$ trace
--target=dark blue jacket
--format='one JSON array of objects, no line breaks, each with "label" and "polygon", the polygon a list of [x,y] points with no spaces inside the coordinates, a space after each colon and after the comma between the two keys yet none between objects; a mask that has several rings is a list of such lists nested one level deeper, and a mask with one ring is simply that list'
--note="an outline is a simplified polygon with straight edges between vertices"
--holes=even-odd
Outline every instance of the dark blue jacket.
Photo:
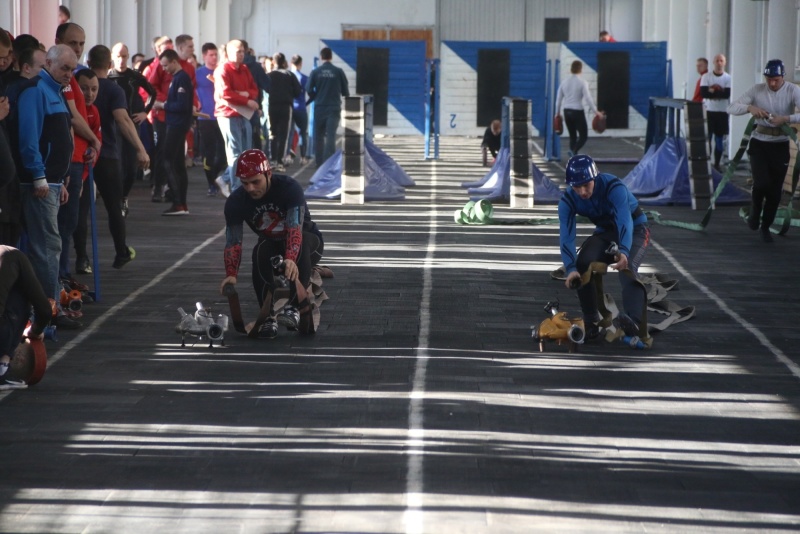
[{"label": "dark blue jacket", "polygon": [[341,108],[341,100],[343,96],[349,96],[349,90],[346,75],[342,69],[333,65],[328,61],[326,61],[312,71],[307,82],[306,88],[309,98],[309,102],[314,101],[317,107],[322,107]]},{"label": "dark blue jacket", "polygon": [[601,173],[594,180],[594,191],[589,199],[584,200],[570,187],[564,192],[558,206],[558,214],[560,222],[560,246],[562,259],[567,274],[576,270],[576,216],[580,215],[589,218],[592,223],[596,225],[595,233],[606,231],[616,230],[618,235],[618,245],[621,252],[630,257],[634,225],[647,224],[647,217],[639,207],[638,201],[623,183],[613,175]]},{"label": "dark blue jacket", "polygon": [[193,117],[193,110],[194,88],[189,76],[183,69],[174,74],[170,84],[167,99],[164,105],[166,116],[166,125],[169,127],[177,127],[186,128],[190,127]]},{"label": "dark blue jacket", "polygon": [[39,75],[22,83],[17,101],[16,109],[13,113],[12,142],[19,160],[17,167],[21,183],[31,183],[37,179],[46,178],[49,183],[61,183],[68,173],[73,151],[73,141],[71,129],[71,116],[62,93],[62,86],[52,78],[44,68]]}]

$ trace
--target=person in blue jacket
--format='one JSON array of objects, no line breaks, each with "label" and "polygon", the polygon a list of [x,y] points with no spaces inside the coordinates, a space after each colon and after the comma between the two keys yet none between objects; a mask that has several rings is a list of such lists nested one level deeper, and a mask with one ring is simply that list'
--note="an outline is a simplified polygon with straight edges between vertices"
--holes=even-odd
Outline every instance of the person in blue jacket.
[{"label": "person in blue jacket", "polygon": [[[568,186],[557,207],[560,223],[560,251],[566,274],[566,286],[571,289],[591,263],[596,261],[609,263],[611,268],[620,271],[624,314],[619,314],[624,329],[638,329],[645,312],[646,295],[644,286],[621,272],[628,269],[636,276],[651,238],[646,215],[640,208],[637,200],[622,182],[611,174],[599,173],[593,159],[586,155],[577,155],[570,158],[566,168],[566,182]],[[585,325],[587,339],[596,338],[601,332],[599,323],[602,319],[598,309],[598,299],[594,283],[590,282],[577,289]],[[596,227],[592,235],[585,240],[576,255],[577,216],[586,216]],[[607,251],[612,243],[617,243],[620,252],[612,257]]]},{"label": "person in blue jacket", "polygon": [[27,253],[37,277],[47,297],[57,300],[60,289],[58,280],[60,255],[62,244],[57,222],[59,206],[67,201],[68,193],[64,183],[68,173],[73,150],[73,141],[69,110],[62,94],[62,89],[70,84],[73,71],[77,65],[77,58],[71,48],[65,45],[57,45],[48,49],[45,66],[37,76],[23,82],[12,117],[11,127],[12,141],[12,153],[17,158],[16,165],[20,181],[22,212],[29,241]]},{"label": "person in blue jacket", "polygon": [[343,70],[332,64],[332,50],[326,46],[320,52],[321,64],[311,72],[306,87],[308,97],[307,105],[314,101],[314,117],[313,140],[316,167],[318,167],[334,154],[336,145],[336,133],[340,122],[342,101],[342,97],[350,96],[347,78]]},{"label": "person in blue jacket", "polygon": [[187,205],[188,175],[186,169],[184,157],[184,145],[187,134],[191,127],[193,119],[193,110],[194,88],[190,77],[182,67],[179,56],[176,51],[169,49],[162,52],[159,57],[159,61],[164,71],[171,75],[172,79],[165,102],[156,101],[154,108],[165,110],[166,125],[165,152],[169,170],[169,184],[173,194],[173,205],[161,214],[168,216],[189,214]]}]

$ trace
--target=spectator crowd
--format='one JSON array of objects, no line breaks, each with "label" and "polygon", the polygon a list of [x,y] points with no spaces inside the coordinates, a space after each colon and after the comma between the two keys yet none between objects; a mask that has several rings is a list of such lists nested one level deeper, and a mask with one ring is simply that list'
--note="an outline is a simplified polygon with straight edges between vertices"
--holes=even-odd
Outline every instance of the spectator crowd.
[{"label": "spectator crowd", "polygon": [[193,37],[185,34],[176,37],[160,36],[152,40],[153,57],[133,52],[125,43],[97,44],[86,50],[86,32],[61,9],[55,38],[25,34],[15,36],[0,27],[0,245],[23,250],[46,296],[55,302],[52,322],[61,328],[80,328],[81,313],[61,306],[59,297],[63,288],[89,289],[72,276],[93,272],[87,248],[87,225],[93,195],[87,185],[90,174],[108,216],[108,225],[115,251],[112,267],[120,270],[137,255],[126,239],[126,219],[130,209],[128,198],[135,182],[149,180],[151,201],[168,203],[163,216],[189,215],[187,166],[203,165],[209,196],[228,196],[241,185],[233,168],[239,155],[252,148],[263,149],[278,172],[295,163],[309,164],[307,104],[315,97],[324,110],[323,129],[313,137],[318,143],[314,156],[317,167],[332,154],[333,143],[325,139],[338,125],[341,96],[348,96],[345,73],[330,64],[330,49],[322,49],[322,78],[303,74],[301,56],[287,57],[282,53],[257,58],[247,42],[236,38],[222,45],[203,43],[198,62]]}]

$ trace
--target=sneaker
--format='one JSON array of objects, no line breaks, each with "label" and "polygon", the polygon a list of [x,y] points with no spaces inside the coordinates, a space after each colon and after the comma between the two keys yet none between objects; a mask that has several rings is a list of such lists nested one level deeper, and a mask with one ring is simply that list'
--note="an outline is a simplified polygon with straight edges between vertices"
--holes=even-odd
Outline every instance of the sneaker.
[{"label": "sneaker", "polygon": [[214,197],[218,195],[219,189],[215,186],[211,187],[208,188],[207,195],[209,197]]},{"label": "sneaker", "polygon": [[91,274],[92,270],[91,265],[87,257],[76,258],[75,271],[78,274]]},{"label": "sneaker", "polygon": [[770,227],[762,227],[760,233],[762,241],[766,243],[772,243],[774,240],[769,228]]},{"label": "sneaker", "polygon": [[53,320],[55,325],[60,329],[73,330],[81,328],[82,324],[76,320],[70,318],[62,312],[57,315]]},{"label": "sneaker", "polygon": [[155,203],[160,203],[164,201],[163,196],[163,195],[159,189],[159,188],[154,186],[151,191],[151,201]]},{"label": "sneaker", "polygon": [[281,173],[285,172],[286,170],[285,166],[281,163],[278,163],[275,167],[276,172]]},{"label": "sneaker", "polygon": [[750,229],[754,231],[758,230],[760,225],[759,216],[760,214],[751,211],[747,218],[747,224]]},{"label": "sneaker", "polygon": [[[22,380],[18,380],[10,378],[5,371],[0,377],[0,390],[24,389],[28,387],[26,383]],[[7,371],[8,367],[7,363],[0,365],[1,370],[4,366]]]},{"label": "sneaker", "polygon": [[272,318],[268,318],[259,328],[259,338],[264,339],[273,339],[277,337],[278,331],[278,325],[276,319]]},{"label": "sneaker", "polygon": [[134,248],[129,246],[128,249],[128,256],[116,256],[114,261],[112,267],[116,269],[120,269],[132,260],[134,259],[136,254]]},{"label": "sneaker", "polygon": [[620,313],[613,321],[614,326],[624,331],[626,336],[634,337],[639,335],[639,325],[629,316],[625,313]]},{"label": "sneaker", "polygon": [[285,306],[282,311],[278,314],[277,319],[278,323],[285,327],[289,330],[297,330],[299,322],[300,315],[298,310],[292,306]]},{"label": "sneaker", "polygon": [[186,157],[185,155],[185,166],[186,168],[190,168],[194,167],[194,162],[193,158],[187,155]]},{"label": "sneaker", "polygon": [[603,334],[603,329],[597,324],[593,322],[585,323],[585,338],[587,341],[595,339],[599,337]]},{"label": "sneaker", "polygon": [[82,283],[69,276],[62,278],[58,281],[62,284],[61,285],[70,290],[87,291],[90,289],[88,285]]},{"label": "sneaker", "polygon": [[188,215],[189,211],[186,205],[173,205],[162,213],[163,216],[173,216]]},{"label": "sneaker", "polygon": [[128,198],[123,198],[122,203],[122,214],[123,218],[126,218],[129,212]]},{"label": "sneaker", "polygon": [[216,183],[220,193],[227,198],[231,192],[230,188],[230,184],[224,181],[221,176],[215,179],[215,183]]}]

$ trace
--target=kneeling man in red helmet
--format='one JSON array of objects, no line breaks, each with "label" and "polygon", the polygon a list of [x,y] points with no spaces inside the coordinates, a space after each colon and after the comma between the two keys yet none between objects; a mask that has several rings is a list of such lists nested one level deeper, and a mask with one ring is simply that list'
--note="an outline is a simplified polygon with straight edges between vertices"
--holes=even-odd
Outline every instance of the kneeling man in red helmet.
[{"label": "kneeling man in red helmet", "polygon": [[[242,255],[243,227],[245,223],[258,235],[258,241],[252,251],[252,279],[259,305],[263,307],[267,298],[271,299],[274,294],[273,258],[280,256],[284,259],[284,276],[291,282],[300,281],[304,288],[309,284],[312,268],[321,258],[323,250],[323,237],[311,218],[301,186],[290,176],[272,173],[267,156],[260,150],[252,149],[244,152],[236,159],[235,174],[241,181],[241,187],[232,192],[226,201],[224,212],[226,221],[226,243],[224,253],[226,276],[221,285],[221,291],[228,284],[236,285]],[[297,306],[297,297],[293,283],[289,284],[291,297],[288,303],[276,317],[269,317],[259,328],[259,338],[276,338],[278,322],[292,330],[297,329],[300,315]]]}]

